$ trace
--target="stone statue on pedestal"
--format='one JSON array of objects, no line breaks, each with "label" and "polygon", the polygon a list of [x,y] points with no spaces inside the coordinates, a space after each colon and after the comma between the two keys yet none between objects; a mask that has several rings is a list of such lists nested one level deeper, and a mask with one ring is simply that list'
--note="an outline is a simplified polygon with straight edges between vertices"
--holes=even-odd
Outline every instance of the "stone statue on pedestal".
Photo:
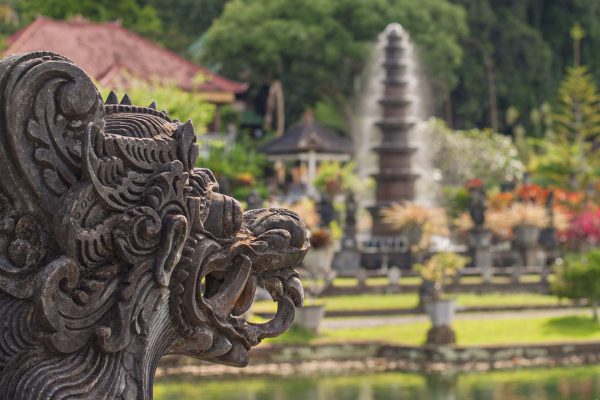
[{"label": "stone statue on pedestal", "polygon": [[333,268],[336,272],[344,274],[356,274],[361,266],[360,263],[360,253],[358,249],[356,236],[357,230],[357,218],[356,216],[358,207],[353,191],[348,191],[346,195],[345,209],[344,230],[341,242],[341,249],[335,255],[333,261]]},{"label": "stone statue on pedestal", "polygon": [[[300,264],[308,248],[303,221],[295,214],[285,209],[260,209],[243,213],[236,199],[220,194],[212,172],[196,166],[198,150],[193,124],[176,121],[152,106],[134,106],[126,95],[119,104],[113,91],[104,103],[89,77],[75,65],[57,54],[40,52],[4,58],[0,65],[0,291],[0,400],[91,399],[151,400],[153,379],[159,359],[166,354],[186,355],[217,363],[244,366],[248,361],[248,351],[264,338],[278,336],[293,322],[295,308],[303,303],[303,288],[293,267]],[[257,286],[267,289],[279,307],[273,320],[260,324],[248,323],[241,316],[249,309]]]},{"label": "stone statue on pedestal", "polygon": [[469,234],[469,250],[472,266],[480,269],[484,282],[489,283],[492,279],[493,269],[492,271],[493,263],[491,249],[492,235],[491,231],[485,227],[485,214],[487,209],[487,205],[485,189],[482,185],[477,185],[469,187],[468,210],[474,225]]}]

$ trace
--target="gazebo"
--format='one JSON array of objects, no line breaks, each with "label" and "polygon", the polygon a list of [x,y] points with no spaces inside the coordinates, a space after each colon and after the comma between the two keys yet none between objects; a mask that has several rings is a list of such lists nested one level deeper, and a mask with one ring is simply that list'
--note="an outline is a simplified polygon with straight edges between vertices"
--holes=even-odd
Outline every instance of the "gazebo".
[{"label": "gazebo", "polygon": [[[269,159],[279,165],[278,172],[285,168],[285,165],[295,165],[294,183],[304,183],[308,196],[314,196],[318,194],[313,184],[316,177],[319,164],[324,161],[338,161],[342,162],[350,160],[353,153],[353,147],[350,140],[337,134],[325,127],[315,122],[312,113],[307,112],[301,123],[287,130],[284,134],[261,147],[261,151],[267,154]],[[278,178],[281,184],[282,178],[282,174],[278,174]]]}]

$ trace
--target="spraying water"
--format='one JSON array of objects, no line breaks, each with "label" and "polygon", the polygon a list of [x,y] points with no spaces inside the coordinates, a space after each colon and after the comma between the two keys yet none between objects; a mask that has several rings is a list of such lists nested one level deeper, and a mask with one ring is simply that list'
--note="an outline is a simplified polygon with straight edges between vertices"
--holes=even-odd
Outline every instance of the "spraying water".
[{"label": "spraying water", "polygon": [[[411,168],[419,177],[416,183],[415,194],[415,201],[423,205],[434,206],[437,192],[436,176],[428,149],[429,140],[426,125],[427,120],[432,114],[430,104],[430,92],[423,73],[415,45],[406,31],[401,25],[394,23],[389,25],[379,36],[373,48],[370,59],[358,83],[357,94],[354,99],[351,126],[351,132],[355,149],[355,157],[357,165],[357,172],[361,180],[366,180],[377,171],[377,156],[371,149],[381,142],[381,132],[375,125],[382,117],[382,108],[379,101],[384,95],[384,84],[385,71],[382,66],[385,58],[385,48],[388,35],[394,30],[403,38],[404,52],[399,56],[406,67],[405,77],[410,105],[407,111],[407,119],[415,123],[409,134],[410,145],[418,150],[413,156]],[[360,198],[361,205],[372,203],[373,198],[363,194]]]}]

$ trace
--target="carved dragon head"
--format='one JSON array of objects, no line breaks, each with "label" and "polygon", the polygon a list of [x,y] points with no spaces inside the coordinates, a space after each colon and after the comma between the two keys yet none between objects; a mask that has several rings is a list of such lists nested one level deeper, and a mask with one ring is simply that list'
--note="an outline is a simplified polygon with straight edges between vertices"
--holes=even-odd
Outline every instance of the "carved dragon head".
[{"label": "carved dragon head", "polygon": [[[0,62],[0,251],[0,312],[5,322],[0,329],[0,399],[151,399],[153,374],[162,355],[181,354],[228,365],[245,366],[249,350],[264,338],[280,335],[294,320],[294,307],[303,304],[303,290],[294,268],[301,262],[308,247],[303,221],[294,213],[281,209],[263,209],[243,213],[237,200],[219,193],[217,182],[209,170],[196,167],[198,149],[192,124],[172,120],[153,106],[135,107],[126,95],[118,105],[114,92],[103,102],[91,80],[75,64],[53,53],[34,53],[6,58]],[[261,324],[249,323],[242,317],[252,303],[257,286],[265,287],[279,306],[274,320]]]}]

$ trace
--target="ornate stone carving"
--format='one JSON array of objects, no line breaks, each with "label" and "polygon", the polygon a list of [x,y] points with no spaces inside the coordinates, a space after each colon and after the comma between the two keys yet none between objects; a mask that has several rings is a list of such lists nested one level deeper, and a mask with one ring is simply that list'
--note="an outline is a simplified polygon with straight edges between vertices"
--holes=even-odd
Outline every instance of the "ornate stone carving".
[{"label": "ornate stone carving", "polygon": [[[0,400],[85,399],[151,399],[153,376],[160,358],[166,354],[180,354],[229,365],[244,366],[248,361],[248,350],[265,338],[279,335],[293,322],[294,308],[303,302],[303,289],[294,268],[301,262],[308,247],[303,221],[295,214],[284,209],[261,209],[243,213],[237,200],[221,194],[211,171],[195,167],[198,152],[192,123],[173,120],[153,106],[136,107],[126,95],[118,105],[114,92],[103,102],[90,79],[75,64],[53,53],[33,53],[5,58],[0,63],[0,314]],[[279,304],[275,319],[263,324],[247,323],[241,316],[249,309],[257,286],[265,287]]]}]

